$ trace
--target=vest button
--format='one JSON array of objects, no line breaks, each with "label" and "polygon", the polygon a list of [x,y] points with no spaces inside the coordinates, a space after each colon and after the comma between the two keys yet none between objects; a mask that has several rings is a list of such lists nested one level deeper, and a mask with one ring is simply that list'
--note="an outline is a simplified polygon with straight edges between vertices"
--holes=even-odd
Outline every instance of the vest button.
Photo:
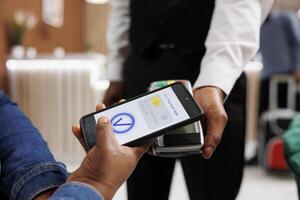
[{"label": "vest button", "polygon": [[160,49],[169,50],[174,49],[175,48],[175,44],[169,43],[171,44],[160,44],[159,47]]}]

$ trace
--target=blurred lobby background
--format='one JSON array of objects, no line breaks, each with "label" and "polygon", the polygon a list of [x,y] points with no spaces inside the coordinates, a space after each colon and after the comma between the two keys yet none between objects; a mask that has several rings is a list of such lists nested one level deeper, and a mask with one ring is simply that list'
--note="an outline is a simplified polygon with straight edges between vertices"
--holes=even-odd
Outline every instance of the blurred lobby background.
[{"label": "blurred lobby background", "polygon": [[[106,77],[106,30],[109,11],[109,0],[0,0],[0,88],[12,97],[40,130],[43,134],[55,156],[59,160],[66,163],[70,171],[77,168],[85,153],[71,133],[71,124],[77,124],[81,116],[94,110],[96,103],[101,101],[105,91],[109,87],[109,82]],[[254,158],[254,164],[245,166],[245,173],[238,200],[279,200],[283,199],[290,200],[298,200],[296,183],[290,172],[269,172],[263,164],[257,163],[258,158]],[[260,71],[262,67],[260,58],[247,66],[248,86],[247,109],[247,141],[250,145],[246,146],[246,153],[248,157],[257,152],[259,133],[258,103],[259,95],[259,82]],[[187,200],[188,197],[184,180],[180,165],[177,163],[173,179],[170,200]],[[274,8],[292,11],[300,18],[300,0],[277,0]],[[117,194],[115,200],[127,199],[124,185]]]}]

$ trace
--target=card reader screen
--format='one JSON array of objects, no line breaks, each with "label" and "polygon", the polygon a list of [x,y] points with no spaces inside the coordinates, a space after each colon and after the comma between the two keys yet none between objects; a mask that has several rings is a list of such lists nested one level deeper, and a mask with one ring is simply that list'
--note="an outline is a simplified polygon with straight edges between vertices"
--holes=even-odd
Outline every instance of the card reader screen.
[{"label": "card reader screen", "polygon": [[185,120],[189,119],[189,116],[171,87],[169,87],[162,90],[155,92],[134,100],[101,112],[94,115],[96,122],[100,116],[105,116],[109,118],[111,122],[113,130],[119,143],[120,144],[124,144],[147,135],[153,133],[177,123],[181,122]]}]

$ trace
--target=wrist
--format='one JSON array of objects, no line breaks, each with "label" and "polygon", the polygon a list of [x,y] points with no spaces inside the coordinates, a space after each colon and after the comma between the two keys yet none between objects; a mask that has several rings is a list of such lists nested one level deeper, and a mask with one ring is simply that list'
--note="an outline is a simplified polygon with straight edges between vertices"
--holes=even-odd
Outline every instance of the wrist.
[{"label": "wrist", "polygon": [[107,184],[103,183],[100,181],[90,178],[89,177],[80,175],[75,171],[74,173],[70,174],[66,181],[67,182],[79,182],[84,183],[89,185],[98,191],[104,198],[106,200],[112,199],[112,198],[114,194],[115,193],[113,188]]},{"label": "wrist", "polygon": [[211,86],[203,86],[205,87],[201,87],[194,89],[194,93],[198,95],[204,95],[209,96],[214,95],[212,96],[217,96],[223,101],[224,101],[226,96],[225,92],[221,89],[217,87]]}]

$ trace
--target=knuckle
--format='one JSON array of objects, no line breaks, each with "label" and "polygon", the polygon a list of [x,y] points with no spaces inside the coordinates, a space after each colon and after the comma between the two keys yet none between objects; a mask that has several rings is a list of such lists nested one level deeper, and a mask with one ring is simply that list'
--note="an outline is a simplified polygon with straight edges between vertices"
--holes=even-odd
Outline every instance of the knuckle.
[{"label": "knuckle", "polygon": [[227,112],[222,112],[220,113],[216,116],[216,120],[222,123],[227,123],[228,121],[228,117],[226,113]]},{"label": "knuckle", "polygon": [[220,135],[213,135],[212,138],[212,142],[216,145],[217,145],[221,142],[222,136]]},{"label": "knuckle", "polygon": [[109,151],[110,151],[111,156],[115,158],[120,157],[118,156],[122,153],[120,151],[115,148],[110,147]]},{"label": "knuckle", "polygon": [[102,124],[98,122],[96,126],[97,130],[101,130],[105,129],[105,125]]},{"label": "knuckle", "polygon": [[139,156],[140,156],[140,152],[136,149],[134,151],[133,149],[133,153],[132,151],[134,159],[137,160],[138,160]]},{"label": "knuckle", "polygon": [[145,152],[141,151],[136,151],[134,155],[135,161],[136,162],[138,162],[142,156],[143,156]]},{"label": "knuckle", "polygon": [[100,122],[100,120],[98,120],[96,124],[96,128],[102,128],[102,126]]}]

